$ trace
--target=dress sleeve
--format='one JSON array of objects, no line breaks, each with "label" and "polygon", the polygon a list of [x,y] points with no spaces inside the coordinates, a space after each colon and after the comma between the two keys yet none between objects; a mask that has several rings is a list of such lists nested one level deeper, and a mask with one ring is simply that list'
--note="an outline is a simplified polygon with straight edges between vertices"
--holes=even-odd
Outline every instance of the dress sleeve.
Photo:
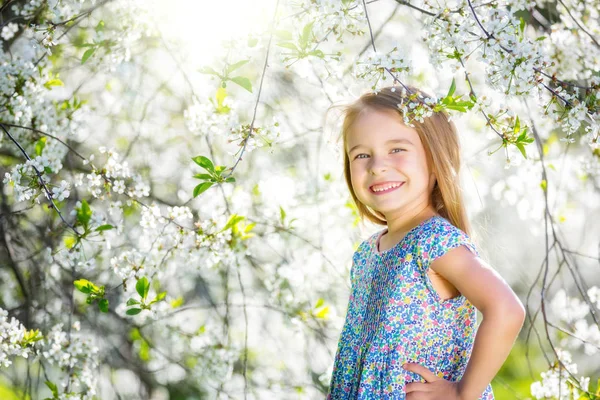
[{"label": "dress sleeve", "polygon": [[479,254],[474,244],[467,234],[447,221],[439,223],[433,224],[424,231],[418,240],[417,253],[417,260],[422,271],[427,271],[431,262],[445,254],[452,249],[463,245],[473,253],[479,257]]}]

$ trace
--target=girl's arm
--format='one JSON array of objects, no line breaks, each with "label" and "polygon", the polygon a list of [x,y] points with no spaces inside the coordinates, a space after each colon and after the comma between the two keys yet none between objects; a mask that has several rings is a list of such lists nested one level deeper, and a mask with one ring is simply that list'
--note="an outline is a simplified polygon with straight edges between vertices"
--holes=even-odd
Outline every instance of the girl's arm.
[{"label": "girl's arm", "polygon": [[478,328],[475,339],[473,349],[464,374],[458,385],[460,400],[475,400],[479,398],[487,386],[493,379],[508,356],[525,320],[525,310],[520,300],[501,276],[479,257],[470,251],[464,246],[459,246],[431,262],[430,268],[453,284],[483,315],[482,321]]}]

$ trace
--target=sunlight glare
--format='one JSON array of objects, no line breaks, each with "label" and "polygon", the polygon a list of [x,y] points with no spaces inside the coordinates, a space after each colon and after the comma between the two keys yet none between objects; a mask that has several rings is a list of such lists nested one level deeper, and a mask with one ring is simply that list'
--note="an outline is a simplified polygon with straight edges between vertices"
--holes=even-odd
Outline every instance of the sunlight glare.
[{"label": "sunlight glare", "polygon": [[166,37],[181,43],[184,47],[187,62],[197,65],[209,62],[219,51],[223,40],[239,37],[245,37],[254,32],[258,33],[266,30],[271,22],[275,0],[255,0],[251,1],[237,0],[155,0],[156,7],[154,7],[155,17],[161,32]]}]

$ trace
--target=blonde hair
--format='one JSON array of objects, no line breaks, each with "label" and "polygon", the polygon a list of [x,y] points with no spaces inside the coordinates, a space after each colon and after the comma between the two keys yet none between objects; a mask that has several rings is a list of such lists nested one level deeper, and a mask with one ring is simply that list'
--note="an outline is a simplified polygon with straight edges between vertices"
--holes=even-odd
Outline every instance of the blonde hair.
[{"label": "blonde hair", "polygon": [[[469,235],[471,230],[470,224],[464,206],[459,179],[460,163],[460,146],[456,129],[454,123],[448,120],[448,114],[442,110],[424,118],[423,122],[413,119],[411,121],[420,138],[424,148],[428,165],[435,176],[437,181],[431,194],[430,201],[436,212]],[[366,110],[376,110],[380,111],[391,110],[397,113],[402,122],[404,117],[403,112],[398,108],[398,104],[406,102],[411,93],[417,93],[427,97],[432,97],[411,86],[406,85],[408,91],[403,94],[399,86],[386,87],[376,92],[369,92],[364,94],[354,102],[343,107],[343,122],[340,136],[343,140],[344,166],[345,179],[351,195],[357,207],[359,215],[362,221],[366,218],[376,224],[388,225],[384,215],[362,203],[357,197],[353,189],[351,181],[350,162],[347,150],[347,135],[358,117]]]}]

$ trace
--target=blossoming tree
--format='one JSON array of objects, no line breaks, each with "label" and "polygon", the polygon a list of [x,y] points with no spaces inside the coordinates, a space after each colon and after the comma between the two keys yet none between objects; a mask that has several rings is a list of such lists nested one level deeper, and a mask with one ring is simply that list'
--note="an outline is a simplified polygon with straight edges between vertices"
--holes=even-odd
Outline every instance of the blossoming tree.
[{"label": "blossoming tree", "polygon": [[[428,89],[434,98],[411,96],[400,106],[408,124],[441,109],[449,112],[459,128],[470,173],[467,198],[477,232],[484,236],[484,220],[493,218],[497,233],[518,238],[514,243],[490,237],[483,245],[527,301],[528,321],[521,340],[527,349],[538,349],[544,367],[531,368],[527,394],[538,399],[600,398],[590,382],[600,347],[600,283],[594,271],[599,260],[597,226],[600,177],[600,30],[597,1],[409,1],[305,0],[252,3],[259,13],[238,8],[217,10],[201,2],[121,0],[0,0],[0,261],[0,393],[3,397],[36,398],[318,398],[326,392],[348,292],[349,257],[369,226],[360,223],[341,176],[340,144],[325,134],[339,131],[338,121],[322,118],[329,107],[351,100],[364,91],[394,85],[402,92],[408,82]],[[183,21],[188,15],[213,29],[198,35],[180,33],[193,24]],[[216,43],[210,50],[198,50],[202,43]],[[224,15],[235,21],[228,33]],[[529,267],[510,269],[517,261]]]}]

